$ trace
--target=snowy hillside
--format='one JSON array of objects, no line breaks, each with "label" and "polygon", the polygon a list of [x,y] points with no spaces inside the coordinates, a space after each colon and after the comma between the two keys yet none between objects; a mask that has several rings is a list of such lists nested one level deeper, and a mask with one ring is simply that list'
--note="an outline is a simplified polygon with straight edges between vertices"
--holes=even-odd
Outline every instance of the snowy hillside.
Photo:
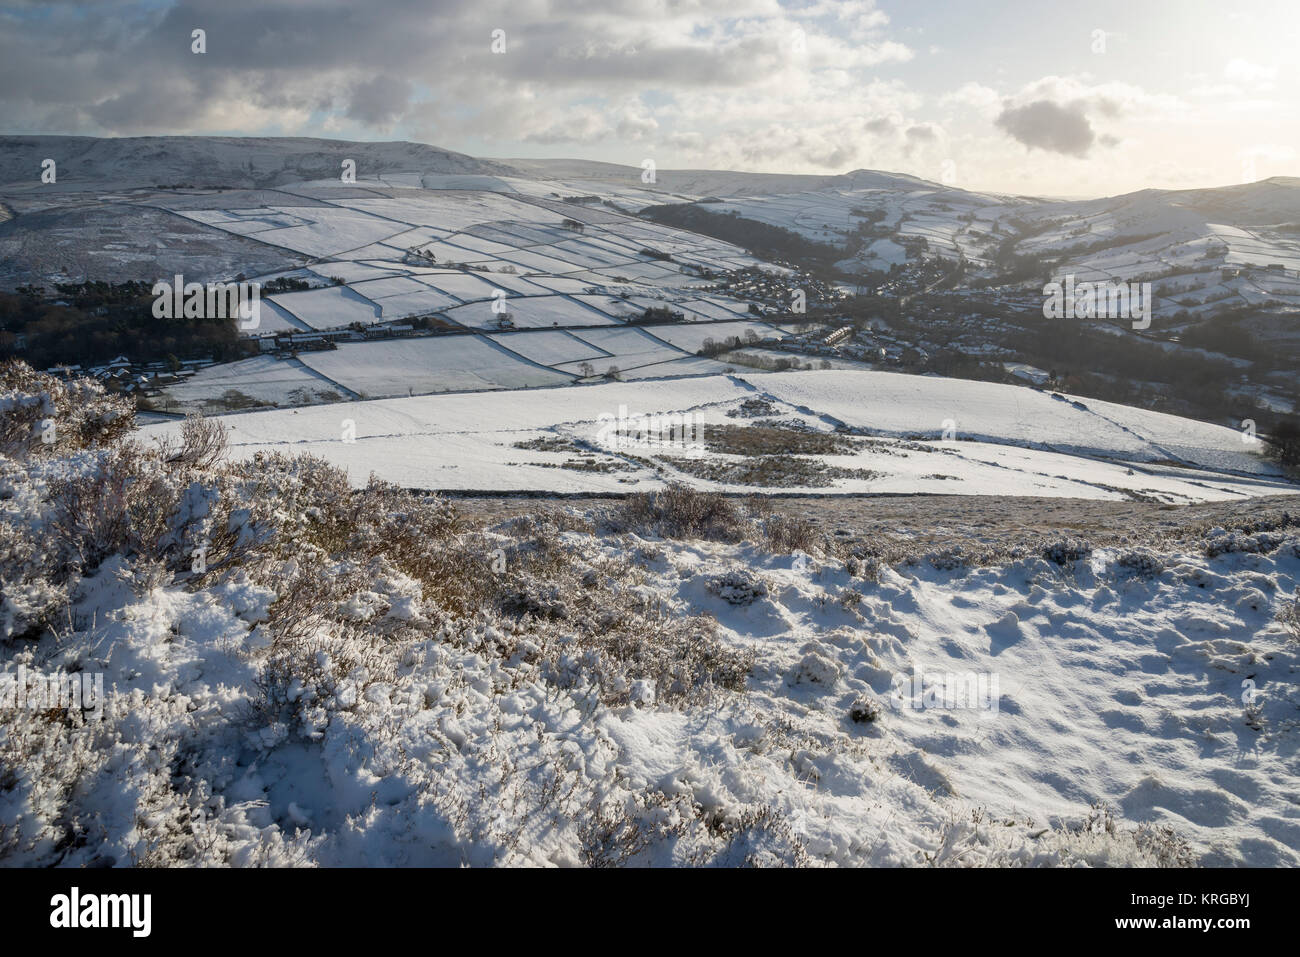
[{"label": "snowy hillside", "polygon": [[[69,385],[7,365],[0,416],[0,656],[5,674],[94,676],[102,691],[70,710],[27,703],[10,710],[0,755],[0,862],[35,866],[350,865],[1300,865],[1294,801],[1300,564],[1297,518],[1274,499],[1216,520],[1153,506],[1105,540],[1003,528],[1004,547],[986,547],[987,524],[934,548],[866,526],[843,542],[778,509],[675,488],[598,509],[532,508],[518,519],[472,517],[447,500],[376,483],[358,490],[323,460],[270,454],[232,464],[222,460],[221,431],[196,420],[165,446],[131,444],[129,407],[88,383]],[[407,449],[454,441],[453,398],[376,403],[369,432],[442,422],[443,434]],[[492,409],[483,427],[541,428],[550,413],[538,391]],[[241,416],[232,424],[268,439],[293,412]],[[685,380],[683,401],[716,401],[722,381]],[[622,401],[663,388],[628,383]],[[40,423],[49,415],[62,425],[48,442]],[[1082,526],[1091,503],[1074,502]]]},{"label": "snowy hillside", "polygon": [[[594,285],[598,294],[636,291],[680,303],[673,289],[701,284],[689,273],[761,264],[737,248],[630,218],[646,207],[705,201],[708,213],[737,215],[843,249],[847,274],[868,274],[929,259],[964,264],[967,272],[956,288],[996,287],[1033,292],[1058,277],[1156,284],[1156,315],[1185,322],[1245,307],[1294,313],[1300,305],[1300,184],[1283,176],[1248,185],[1181,191],[1146,190],[1112,198],[1068,202],[974,192],[901,174],[858,169],[835,177],[704,170],[657,170],[648,182],[639,167],[574,160],[482,160],[420,144],[297,139],[0,137],[0,193],[12,217],[0,224],[0,244],[10,282],[101,279],[108,264],[132,263],[148,276],[185,270],[201,281],[241,272],[264,277],[305,265],[323,282],[340,276],[358,296],[355,312],[318,297],[284,297],[292,328],[312,329],[441,312],[488,296],[439,287],[447,267],[569,278],[572,286],[545,284],[548,292],[569,296]],[[554,322],[585,324],[574,303],[558,298]],[[437,268],[427,277],[405,255],[412,248],[436,258]],[[57,182],[40,182],[43,159],[59,158]],[[106,228],[116,239],[108,250],[88,242]],[[343,179],[344,160],[354,164],[355,183]],[[537,294],[532,282],[510,294]],[[669,263],[642,253],[670,254]]]},{"label": "snowy hillside", "polygon": [[[368,143],[311,138],[153,136],[110,138],[36,135],[0,137],[0,184],[10,188],[52,185],[61,190],[111,190],[177,184],[231,188],[273,187],[301,181],[338,176],[342,160],[350,159],[371,177],[394,174],[417,178],[424,174],[467,174],[487,177],[509,173],[510,167],[421,144],[406,142]],[[47,158],[56,158],[57,180],[52,184],[40,184],[41,163]]]}]

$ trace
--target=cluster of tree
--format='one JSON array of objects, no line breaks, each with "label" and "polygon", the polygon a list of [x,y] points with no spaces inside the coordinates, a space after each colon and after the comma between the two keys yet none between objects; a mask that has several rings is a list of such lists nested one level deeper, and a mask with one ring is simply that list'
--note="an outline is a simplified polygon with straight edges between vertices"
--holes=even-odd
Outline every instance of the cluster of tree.
[{"label": "cluster of tree", "polygon": [[711,358],[728,351],[740,348],[743,343],[739,336],[732,336],[719,341],[712,338],[706,338],[697,351],[697,355]]},{"label": "cluster of tree", "polygon": [[1280,421],[1272,427],[1269,438],[1273,454],[1279,463],[1291,470],[1300,470],[1300,420],[1289,418]]},{"label": "cluster of tree", "polygon": [[166,360],[170,357],[232,359],[242,354],[234,321],[229,319],[159,320],[152,315],[153,299],[150,282],[132,280],[121,283],[92,282],[57,286],[61,298],[51,302],[28,287],[21,294],[0,293],[0,358],[21,358],[38,369],[63,364],[91,365],[123,355],[138,361]]},{"label": "cluster of tree", "polygon": [[852,215],[859,217],[864,221],[858,223],[847,239],[847,254],[855,255],[877,239],[891,237],[895,230],[882,222],[887,215],[887,211],[883,209],[872,209],[865,207],[853,207],[850,211]]},{"label": "cluster of tree", "polygon": [[[1259,322],[1262,316],[1269,315],[1255,307],[1240,307],[1219,312],[1212,318],[1182,332],[1180,338],[1183,344],[1227,355],[1272,365],[1287,360],[1286,352],[1279,352],[1278,344],[1261,341],[1246,328],[1247,321]],[[1287,321],[1285,317],[1278,316],[1276,320],[1280,323]]]},{"label": "cluster of tree", "polygon": [[[107,307],[129,306],[147,297],[152,297],[153,283],[141,280],[129,280],[119,283],[112,283],[99,280],[90,280],[77,283],[55,284],[57,297],[79,309],[92,309]],[[27,286],[18,288],[19,293],[32,300],[45,299],[45,291],[43,287]]]},{"label": "cluster of tree", "polygon": [[842,258],[845,254],[839,246],[815,241],[791,230],[739,216],[734,213],[722,214],[703,209],[695,203],[661,205],[642,209],[638,215],[654,222],[703,234],[740,246],[761,258],[790,260],[812,265],[828,265]]},{"label": "cluster of tree", "polygon": [[913,364],[918,365],[918,371],[931,372],[947,377],[981,381],[1003,381],[1009,378],[999,363],[990,363],[961,350],[941,349],[934,352],[923,360],[914,349],[904,353],[903,360],[904,365]]},{"label": "cluster of tree", "polygon": [[312,288],[311,283],[306,280],[289,277],[279,277],[261,285],[261,294],[271,294],[298,291],[305,291]]},{"label": "cluster of tree", "polygon": [[1158,232],[1147,234],[1138,234],[1104,237],[1091,242],[1056,249],[1052,251],[1053,256],[1062,261],[1078,258],[1091,253],[1144,242],[1166,235]]},{"label": "cluster of tree", "polygon": [[[589,362],[583,362],[578,367],[579,375],[586,378],[590,378],[597,375],[597,369]],[[606,379],[613,381],[619,380],[621,376],[621,372],[616,365],[610,365],[602,375]]]},{"label": "cluster of tree", "polygon": [[652,249],[648,247],[644,247],[639,250],[639,255],[649,258],[661,261],[672,261],[672,257],[670,253]]},{"label": "cluster of tree", "polygon": [[684,313],[666,306],[653,306],[647,308],[639,315],[628,320],[633,324],[643,324],[677,322],[685,321]]},{"label": "cluster of tree", "polygon": [[737,349],[745,345],[753,345],[760,341],[760,337],[754,329],[747,330],[743,339],[739,336],[734,335],[719,341],[710,337],[703,340],[701,347],[697,351],[697,355],[708,357],[714,357],[723,353]]},{"label": "cluster of tree", "polygon": [[887,210],[883,208],[872,208],[860,206],[855,206],[850,209],[851,215],[864,219],[866,221],[864,225],[872,225],[880,222],[887,216]]},{"label": "cluster of tree", "polygon": [[1000,274],[997,283],[1017,283],[1044,278],[1050,267],[1037,254],[1022,254],[1015,251],[1020,237],[1012,236],[1002,240],[993,251],[991,257]]}]

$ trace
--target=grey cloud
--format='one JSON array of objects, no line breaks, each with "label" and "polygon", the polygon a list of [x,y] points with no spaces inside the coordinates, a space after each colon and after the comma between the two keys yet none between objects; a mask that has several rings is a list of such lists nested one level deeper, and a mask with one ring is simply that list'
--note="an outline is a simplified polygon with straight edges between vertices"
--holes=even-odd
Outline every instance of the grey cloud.
[{"label": "grey cloud", "polygon": [[[10,18],[0,36],[0,127],[19,117],[78,116],[91,132],[188,132],[203,129],[205,117],[222,115],[220,101],[264,110],[291,107],[311,111],[326,103],[348,119],[374,127],[393,123],[414,88],[435,99],[478,101],[488,90],[564,98],[596,88],[603,94],[636,93],[643,89],[744,89],[783,60],[776,40],[754,35],[716,43],[681,40],[662,30],[663,14],[655,5],[626,0],[612,17],[607,3],[492,2],[488,0],[374,0],[365,4],[332,0],[299,0],[292,4],[267,4],[259,0],[182,0],[160,9],[149,2],[105,1],[68,11],[55,4],[44,18]],[[672,9],[711,18],[725,15],[727,4],[683,4]],[[191,31],[205,30],[207,53],[191,52]],[[491,53],[492,30],[506,31],[506,53]],[[395,77],[409,78],[412,87],[403,91]]]},{"label": "grey cloud", "polygon": [[412,90],[412,84],[403,78],[386,75],[379,75],[356,85],[353,89],[346,113],[347,117],[372,127],[388,128],[404,115]]},{"label": "grey cloud", "polygon": [[1077,157],[1085,157],[1097,138],[1092,127],[1079,104],[1063,106],[1050,100],[1039,100],[1020,107],[1005,107],[995,121],[996,126],[1027,146]]},{"label": "grey cloud", "polygon": [[[893,147],[911,124],[890,109],[896,90],[864,98],[870,107],[828,122],[818,113],[777,121],[816,131],[791,151],[791,135],[778,140],[752,132],[765,97],[779,105],[781,72],[791,67],[786,43],[790,13],[770,0],[372,0],[297,0],[269,5],[262,0],[102,0],[82,5],[44,4],[42,17],[9,17],[0,33],[0,130],[105,135],[237,132],[248,135],[324,135],[365,138],[363,129],[442,142],[614,144],[636,150],[649,143],[697,152],[716,152],[720,126],[744,127],[728,154],[765,163],[847,166],[864,138]],[[191,52],[191,31],[205,30],[207,53]],[[807,54],[815,86],[817,56],[831,57],[814,43]],[[492,32],[505,30],[506,53],[492,53]],[[839,42],[808,20],[809,36]],[[14,1],[0,0],[0,18]]]}]

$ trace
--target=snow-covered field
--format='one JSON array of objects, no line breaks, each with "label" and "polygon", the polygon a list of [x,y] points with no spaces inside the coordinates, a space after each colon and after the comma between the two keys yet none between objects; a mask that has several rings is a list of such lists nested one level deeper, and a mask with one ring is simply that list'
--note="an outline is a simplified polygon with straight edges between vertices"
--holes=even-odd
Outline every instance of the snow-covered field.
[{"label": "snow-covered field", "polygon": [[278,360],[270,356],[258,356],[234,363],[219,364],[201,370],[169,388],[167,397],[186,408],[200,409],[224,399],[230,392],[245,396],[261,404],[276,406],[312,404],[344,398],[346,393],[314,373],[301,362],[293,360]]},{"label": "snow-covered field", "polygon": [[[435,314],[474,329],[496,329],[498,316],[490,307],[498,290],[504,290],[517,328],[611,325],[630,313],[624,303],[612,315],[572,293],[650,291],[659,306],[697,298],[704,281],[678,264],[648,258],[645,250],[670,253],[695,266],[723,270],[758,262],[733,245],[615,214],[492,190],[457,189],[440,184],[423,189],[395,188],[374,181],[347,190],[323,181],[297,185],[292,192],[258,191],[255,199],[240,191],[238,209],[221,208],[222,194],[211,195],[212,208],[200,208],[193,197],[161,200],[189,220],[309,257],[310,276],[345,285],[280,294],[273,300],[305,327],[324,329]],[[715,295],[720,305],[707,314],[719,318],[746,312],[748,303],[729,303]],[[277,197],[299,205],[277,205]],[[683,310],[692,319],[701,311]],[[448,269],[473,266],[473,272]]]},{"label": "snow-covered field", "polygon": [[[529,304],[566,298],[559,296],[509,300],[519,330],[487,333],[498,325],[487,301],[449,312],[467,323],[472,309],[481,317],[481,334],[428,336],[370,341],[341,341],[334,350],[281,354],[280,362],[267,355],[214,366],[164,389],[159,403],[166,411],[212,411],[229,389],[255,399],[260,403],[283,406],[308,404],[299,388],[307,385],[354,399],[496,389],[504,390],[564,385],[617,368],[621,379],[667,378],[721,374],[728,370],[726,363],[694,355],[709,339],[717,343],[750,333],[768,339],[783,339],[787,333],[761,322],[704,322],[631,328],[608,321],[608,329],[587,326],[566,330],[543,328],[551,324],[538,321],[533,329],[525,317]],[[340,286],[319,292],[350,295]]]},{"label": "snow-covered field", "polygon": [[[764,481],[738,478],[735,469],[754,465],[738,432],[760,419],[793,448],[799,432],[842,437],[837,444],[800,454],[762,456],[780,472],[766,484],[769,489],[846,493],[1012,494],[1113,500],[1147,496],[1171,502],[1220,500],[1297,491],[1236,430],[1093,400],[1081,402],[1017,386],[861,371],[819,371],[698,377],[468,395],[430,396],[230,415],[233,453],[246,458],[267,451],[309,451],[345,468],[355,483],[364,483],[371,473],[406,487],[457,490],[581,492],[653,489],[675,482],[723,491],[755,491]],[[612,448],[599,442],[602,422],[655,414],[689,413],[700,425],[731,429],[733,434],[702,450],[670,446]],[[619,339],[599,339],[588,329],[582,335],[599,347],[627,348]],[[177,424],[157,424],[145,429],[152,436],[176,431]],[[310,361],[346,363],[346,349]],[[591,360],[597,372],[630,356]],[[498,337],[507,346],[525,334]],[[744,415],[745,404],[758,402],[758,411]],[[355,426],[342,442],[344,419]],[[618,330],[617,336],[638,335],[640,330]],[[357,383],[340,371],[339,381]]]},{"label": "snow-covered field", "polygon": [[474,336],[450,336],[342,345],[336,350],[302,354],[301,361],[309,369],[363,397],[401,396],[409,393],[511,389],[568,384],[567,376],[525,361],[484,337]]}]

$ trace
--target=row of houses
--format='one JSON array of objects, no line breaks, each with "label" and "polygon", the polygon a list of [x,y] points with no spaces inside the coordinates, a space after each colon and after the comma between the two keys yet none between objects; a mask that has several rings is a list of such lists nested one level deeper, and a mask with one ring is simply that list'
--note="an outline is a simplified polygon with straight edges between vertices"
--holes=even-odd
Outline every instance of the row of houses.
[{"label": "row of houses", "polygon": [[757,267],[746,267],[722,274],[716,283],[708,288],[741,300],[749,300],[776,308],[778,312],[788,309],[795,300],[797,293],[802,293],[803,301],[808,304],[826,304],[844,299],[848,295],[844,290],[811,274],[792,267],[793,271],[787,274],[776,273]]},{"label": "row of houses", "polygon": [[422,334],[412,323],[395,323],[304,332],[285,331],[257,337],[256,341],[258,352],[275,354],[279,358],[287,358],[298,352],[336,349],[340,342],[359,342],[383,339],[412,337]]},{"label": "row of houses", "polygon": [[217,363],[212,357],[186,360],[138,362],[121,355],[105,363],[84,366],[80,364],[64,365],[49,368],[45,372],[63,378],[89,377],[98,380],[107,391],[127,395],[156,395],[165,387],[195,375],[199,370]]}]

